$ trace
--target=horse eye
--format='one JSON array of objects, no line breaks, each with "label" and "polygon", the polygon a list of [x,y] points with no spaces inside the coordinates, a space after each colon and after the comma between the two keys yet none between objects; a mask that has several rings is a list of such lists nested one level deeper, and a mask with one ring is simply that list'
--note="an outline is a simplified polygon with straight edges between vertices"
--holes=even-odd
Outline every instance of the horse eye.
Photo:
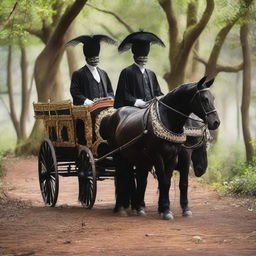
[{"label": "horse eye", "polygon": [[209,99],[205,97],[202,97],[202,101],[204,104],[208,104],[209,103]]}]

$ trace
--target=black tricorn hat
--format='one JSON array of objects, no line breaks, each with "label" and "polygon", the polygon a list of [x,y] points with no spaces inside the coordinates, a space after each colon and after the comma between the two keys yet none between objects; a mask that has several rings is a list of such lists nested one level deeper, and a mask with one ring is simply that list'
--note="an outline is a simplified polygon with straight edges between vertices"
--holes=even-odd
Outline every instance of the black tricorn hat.
[{"label": "black tricorn hat", "polygon": [[149,52],[150,46],[150,44],[157,44],[163,47],[165,47],[165,45],[161,39],[157,36],[154,34],[150,32],[138,31],[140,32],[136,32],[132,33],[125,38],[119,46],[118,49],[119,52],[123,52],[131,48],[134,55],[139,56],[147,56]]},{"label": "black tricorn hat", "polygon": [[110,36],[103,34],[93,34],[91,35],[83,35],[75,38],[66,43],[65,46],[75,46],[80,43],[83,43],[83,51],[85,56],[89,58],[91,57],[98,56],[100,51],[100,42],[103,42],[101,41],[111,44],[117,44],[117,41],[110,37]]}]

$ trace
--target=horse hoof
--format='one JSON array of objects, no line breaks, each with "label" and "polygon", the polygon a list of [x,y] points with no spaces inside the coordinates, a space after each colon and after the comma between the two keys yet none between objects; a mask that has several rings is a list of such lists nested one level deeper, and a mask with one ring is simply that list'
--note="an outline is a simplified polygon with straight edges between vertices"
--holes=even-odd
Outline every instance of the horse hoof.
[{"label": "horse hoof", "polygon": [[174,218],[174,217],[171,211],[167,211],[163,213],[162,214],[162,218],[165,220],[173,220]]},{"label": "horse hoof", "polygon": [[188,210],[184,210],[186,211],[183,211],[182,217],[183,216],[187,217],[192,216],[192,211]]},{"label": "horse hoof", "polygon": [[128,216],[128,214],[125,208],[121,207],[117,209],[115,210],[117,211],[115,211],[117,215],[122,216],[120,217],[124,217]]},{"label": "horse hoof", "polygon": [[140,216],[146,216],[147,215],[145,209],[139,209],[141,210],[137,210],[137,215]]},{"label": "horse hoof", "polygon": [[129,210],[131,211],[129,212],[131,216],[137,216],[137,211],[135,209],[131,209],[133,210]]}]

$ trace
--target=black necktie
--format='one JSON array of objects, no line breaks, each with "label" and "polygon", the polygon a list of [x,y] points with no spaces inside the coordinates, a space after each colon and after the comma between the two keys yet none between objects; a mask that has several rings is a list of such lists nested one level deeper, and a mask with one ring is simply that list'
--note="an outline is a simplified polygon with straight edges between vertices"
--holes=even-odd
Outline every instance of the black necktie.
[{"label": "black necktie", "polygon": [[144,87],[145,99],[143,100],[148,101],[152,99],[152,97],[150,89],[150,85],[148,76],[144,70],[143,76],[144,80]]}]

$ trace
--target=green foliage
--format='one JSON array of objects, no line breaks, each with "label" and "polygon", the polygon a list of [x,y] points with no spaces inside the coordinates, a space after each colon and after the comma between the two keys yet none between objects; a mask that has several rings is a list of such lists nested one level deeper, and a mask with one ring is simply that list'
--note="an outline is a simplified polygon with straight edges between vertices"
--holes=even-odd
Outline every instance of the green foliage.
[{"label": "green foliage", "polygon": [[1,179],[4,174],[4,172],[3,163],[7,154],[7,151],[0,151],[0,187],[1,185]]},{"label": "green foliage", "polygon": [[245,163],[245,159],[241,158],[241,155],[244,155],[244,152],[241,152],[242,145],[238,143],[230,146],[224,146],[219,143],[217,143],[210,151],[208,154],[209,166],[206,174],[201,178],[206,182],[212,185],[217,189],[222,191],[226,193],[240,195],[252,196],[256,196],[256,156],[252,163],[250,164]]},{"label": "green foliage", "polygon": [[[27,31],[27,29],[38,30],[42,28],[42,22],[49,23],[55,13],[52,7],[57,2],[64,3],[68,1],[62,0],[40,0],[36,1],[32,0],[19,0],[17,9],[13,18],[5,28],[1,31],[0,36],[0,41],[1,45],[7,45],[11,43],[13,44],[18,42],[21,40],[25,43],[31,44],[31,37]],[[0,2],[0,22],[6,20],[12,9],[16,1],[11,0],[7,1],[5,0]]]},{"label": "green foliage", "polygon": [[249,164],[241,163],[234,166],[233,169],[237,169],[236,170],[238,174],[233,177],[230,182],[225,182],[224,185],[225,191],[232,194],[243,195],[252,196],[256,196],[256,162],[252,163],[254,164]]},{"label": "green foliage", "polygon": [[9,129],[5,126],[2,126],[0,130],[0,134],[2,134],[2,136],[0,136],[0,200],[1,198],[1,190],[2,182],[1,180],[5,173],[4,167],[3,165],[4,161],[6,158],[7,154],[11,152],[14,149],[15,145],[15,139]]},{"label": "green foliage", "polygon": [[0,135],[1,133],[0,140],[0,152],[8,152],[14,150],[16,144],[16,140],[14,130],[12,129],[7,125],[2,125],[2,127],[0,129]]},{"label": "green foliage", "polygon": [[205,175],[203,176],[203,180],[208,183],[218,183],[223,184],[224,181],[230,180],[233,176],[237,174],[235,170],[229,167],[232,166],[238,162],[242,162],[244,159],[240,156],[244,156],[244,154],[241,150],[242,146],[240,143],[235,143],[237,144],[227,146],[219,142],[214,145],[210,149],[208,153],[208,162],[209,162],[207,171]]}]

